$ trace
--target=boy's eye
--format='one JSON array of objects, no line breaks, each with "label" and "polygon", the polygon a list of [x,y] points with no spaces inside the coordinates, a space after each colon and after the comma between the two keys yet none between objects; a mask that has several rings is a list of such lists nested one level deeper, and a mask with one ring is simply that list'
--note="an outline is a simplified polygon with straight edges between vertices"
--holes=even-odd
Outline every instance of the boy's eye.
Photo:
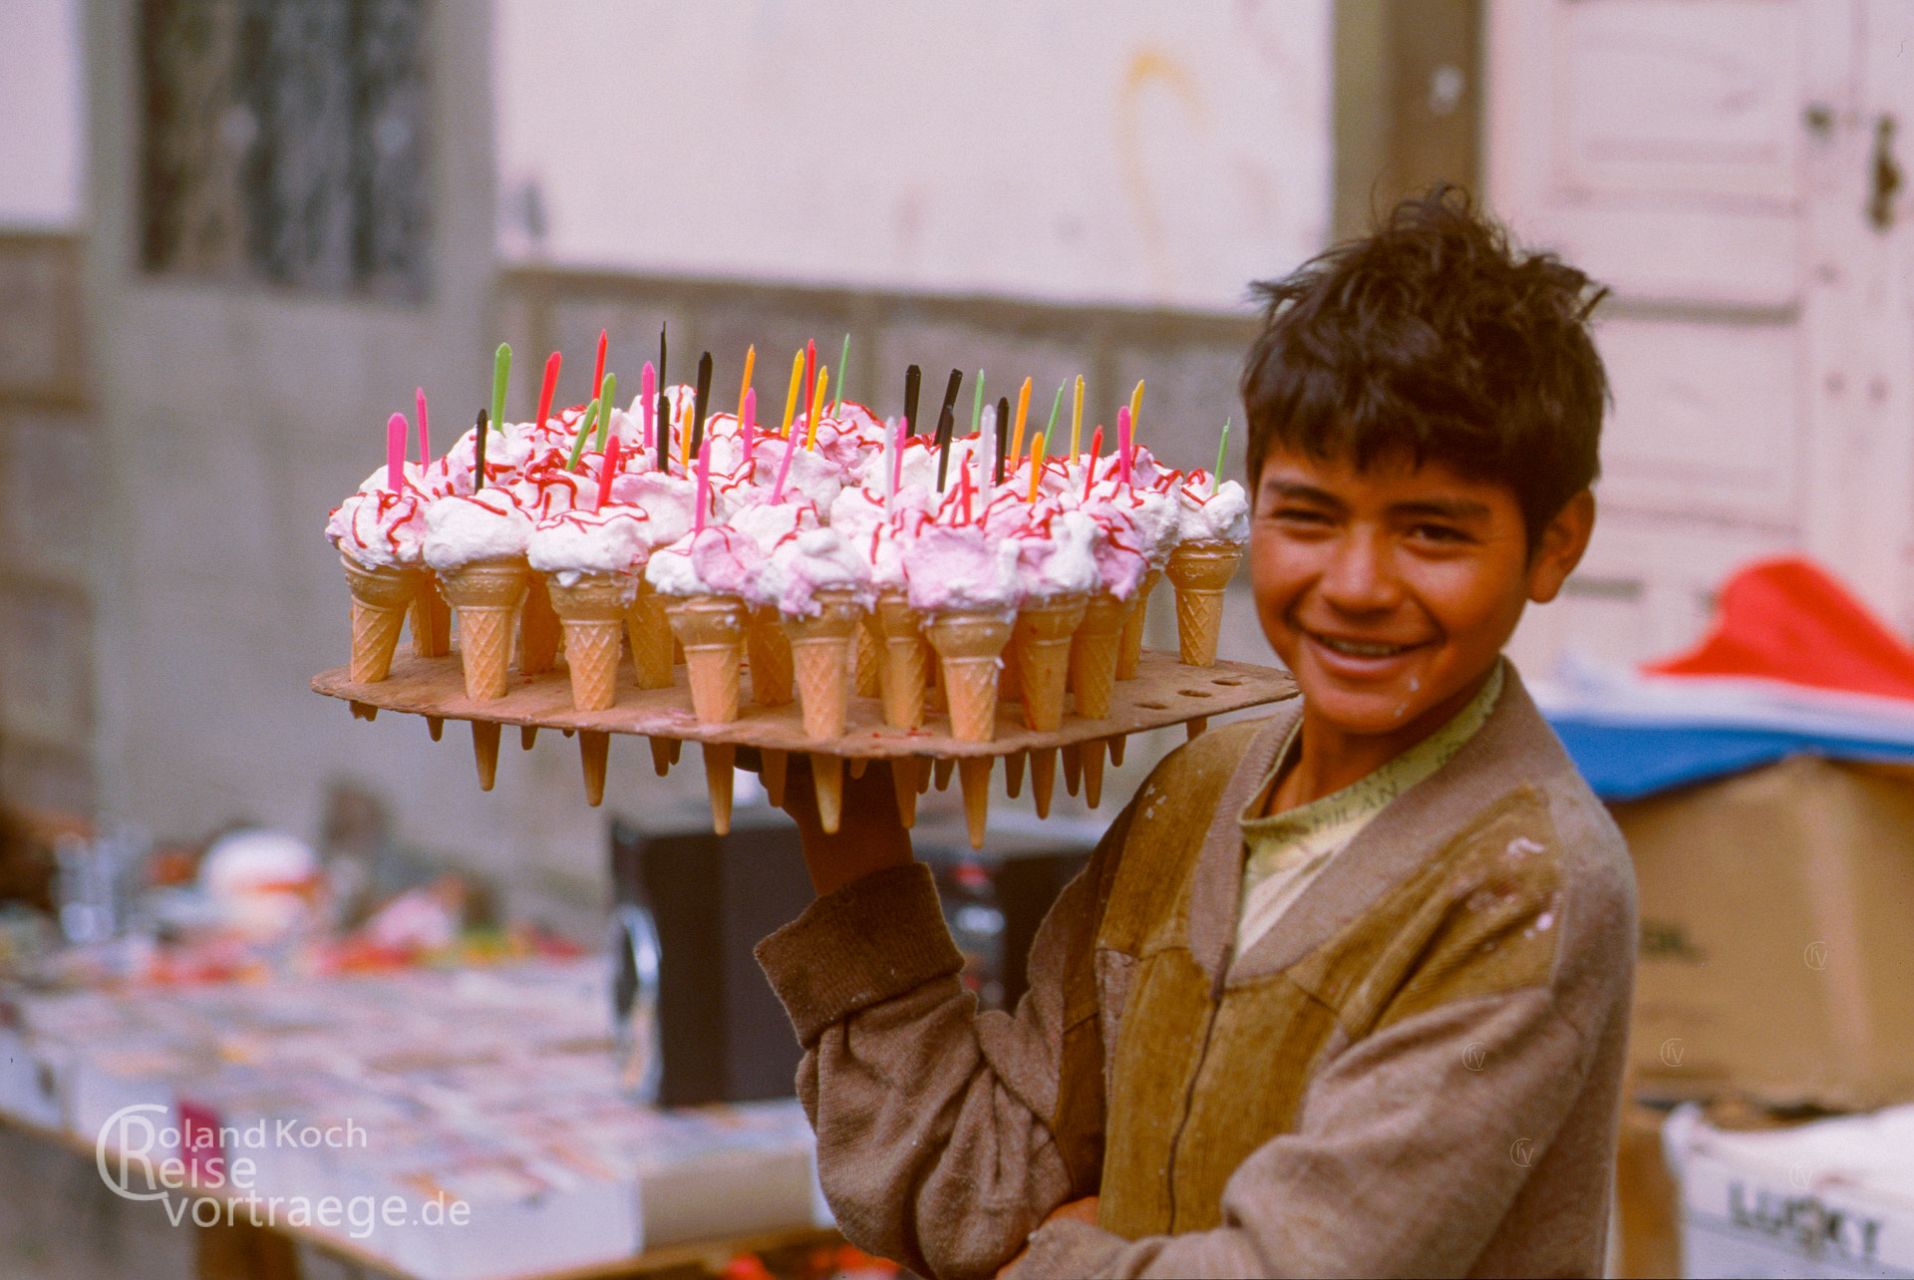
[{"label": "boy's eye", "polygon": [[1424,523],[1414,526],[1410,531],[1412,535],[1420,540],[1445,544],[1461,544],[1472,540],[1467,533],[1451,526]]}]

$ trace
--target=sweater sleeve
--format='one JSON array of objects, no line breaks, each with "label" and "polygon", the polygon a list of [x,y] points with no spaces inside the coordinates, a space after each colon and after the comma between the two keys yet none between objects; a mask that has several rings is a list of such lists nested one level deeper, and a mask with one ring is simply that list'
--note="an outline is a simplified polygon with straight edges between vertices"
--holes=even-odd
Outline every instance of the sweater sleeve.
[{"label": "sweater sleeve", "polygon": [[1049,1127],[1058,1097],[1066,963],[1095,927],[1095,869],[1120,847],[1128,808],[1101,841],[1089,870],[1067,885],[1037,933],[1027,965],[1028,988],[1014,1015],[978,1011],[957,977],[962,963],[943,920],[931,875],[921,864],[880,872],[827,895],[758,946],[759,961],[789,1013],[805,1050],[798,1071],[798,1094],[816,1132],[821,1185],[845,1235],[862,1246],[931,1276],[988,1276],[1012,1256],[1046,1215],[1073,1193],[1072,1175]]},{"label": "sweater sleeve", "polygon": [[1579,1034],[1554,1011],[1548,987],[1458,1000],[1392,1025],[1350,1047],[1312,1082],[1297,1131],[1271,1140],[1252,1154],[1229,1179],[1222,1200],[1223,1225],[1213,1230],[1131,1241],[1080,1222],[1054,1222],[1037,1233],[1013,1277],[1064,1276],[1156,1277],[1464,1274],[1479,1256],[1581,1092],[1590,1057]]}]

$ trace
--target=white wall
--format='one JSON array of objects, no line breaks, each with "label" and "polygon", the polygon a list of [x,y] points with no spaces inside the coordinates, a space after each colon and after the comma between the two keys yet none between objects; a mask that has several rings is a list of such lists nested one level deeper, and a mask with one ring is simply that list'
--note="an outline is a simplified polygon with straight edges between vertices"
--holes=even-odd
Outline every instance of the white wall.
[{"label": "white wall", "polygon": [[[542,257],[557,263],[671,274],[812,281],[841,285],[1224,310],[1240,305],[1246,281],[1286,271],[1322,245],[1331,202],[1331,4],[1326,0],[1265,4],[1165,5],[1119,0],[1091,5],[894,4],[894,0],[850,0],[820,8],[785,0],[714,0],[690,6],[655,0],[495,0],[501,247],[508,260]],[[547,220],[542,244],[526,231],[522,193],[535,186]]]},{"label": "white wall", "polygon": [[79,0],[8,0],[0,6],[0,228],[59,229],[72,227],[81,220],[83,163]]}]

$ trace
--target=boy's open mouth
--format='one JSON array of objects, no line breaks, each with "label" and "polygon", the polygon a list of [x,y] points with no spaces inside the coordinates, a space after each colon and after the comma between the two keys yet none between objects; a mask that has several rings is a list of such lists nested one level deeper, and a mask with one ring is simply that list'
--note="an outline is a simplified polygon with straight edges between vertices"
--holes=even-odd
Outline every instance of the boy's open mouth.
[{"label": "boy's open mouth", "polygon": [[1385,659],[1392,658],[1420,646],[1416,644],[1396,644],[1331,636],[1305,628],[1305,633],[1311,640],[1334,653],[1347,657],[1362,659]]}]

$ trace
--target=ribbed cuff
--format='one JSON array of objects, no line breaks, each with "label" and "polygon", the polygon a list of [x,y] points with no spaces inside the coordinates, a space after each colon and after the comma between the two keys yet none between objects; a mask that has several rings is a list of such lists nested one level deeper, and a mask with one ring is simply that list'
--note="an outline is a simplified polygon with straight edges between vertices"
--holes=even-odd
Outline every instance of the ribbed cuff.
[{"label": "ribbed cuff", "polygon": [[869,1007],[904,994],[925,983],[960,971],[964,963],[949,935],[929,868],[920,862],[876,872],[814,901],[799,918],[762,940],[753,952],[791,1019],[801,1043],[810,1048],[825,1029]]}]

